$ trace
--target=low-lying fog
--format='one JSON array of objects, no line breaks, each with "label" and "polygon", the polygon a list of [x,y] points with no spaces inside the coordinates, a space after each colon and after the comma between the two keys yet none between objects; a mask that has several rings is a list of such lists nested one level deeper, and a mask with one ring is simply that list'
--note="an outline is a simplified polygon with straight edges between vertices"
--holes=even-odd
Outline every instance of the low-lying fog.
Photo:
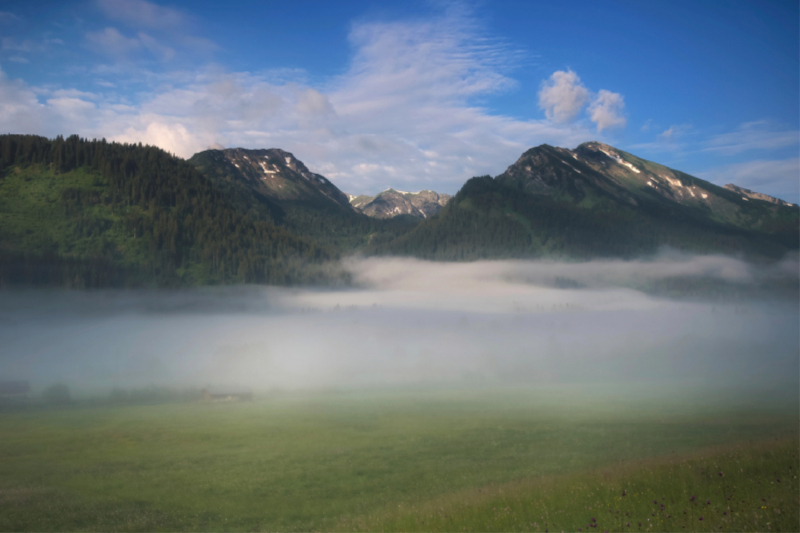
[{"label": "low-lying fog", "polygon": [[[175,386],[248,386],[255,390],[410,384],[509,384],[675,381],[697,384],[761,385],[798,383],[800,332],[797,287],[798,265],[796,258],[761,268],[728,257],[664,255],[648,261],[602,261],[583,263],[504,261],[446,264],[404,259],[354,259],[347,262],[356,286],[345,290],[291,289],[247,286],[179,291],[7,291],[0,293],[0,380],[27,379],[36,391],[58,381],[77,389],[101,391],[112,387]],[[680,300],[659,295],[680,286]],[[749,288],[767,285],[774,288],[766,294]],[[748,295],[727,298],[729,292]]]}]

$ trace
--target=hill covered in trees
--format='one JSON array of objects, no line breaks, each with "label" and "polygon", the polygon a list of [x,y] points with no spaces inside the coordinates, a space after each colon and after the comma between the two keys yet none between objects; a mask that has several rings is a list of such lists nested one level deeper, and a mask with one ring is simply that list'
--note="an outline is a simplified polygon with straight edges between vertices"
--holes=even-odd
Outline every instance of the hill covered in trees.
[{"label": "hill covered in trees", "polygon": [[435,260],[465,260],[501,258],[557,258],[634,257],[655,252],[661,245],[696,253],[731,253],[758,260],[774,260],[799,247],[800,227],[799,207],[732,186],[723,188],[599,143],[587,143],[571,150],[543,145],[527,151],[500,176],[471,178],[441,210],[424,220],[406,215],[382,220],[360,213],[331,181],[309,171],[295,156],[281,150],[208,150],[185,161],[154,147],[82,140],[76,136],[53,139],[24,135],[1,135],[0,140],[0,284],[72,287],[183,286],[236,283],[297,284],[346,282],[347,277],[336,260],[350,253],[411,256]]},{"label": "hill covered in trees", "polygon": [[654,252],[663,245],[694,253],[733,253],[756,259],[777,259],[790,250],[797,250],[800,231],[800,209],[795,205],[771,202],[747,196],[598,143],[586,143],[573,151],[544,145],[529,150],[504,173],[495,178],[484,176],[469,180],[439,214],[423,222],[410,232],[374,251],[381,254],[407,255],[436,260],[468,260],[492,258],[526,258],[547,257],[581,259],[600,257],[633,257]]},{"label": "hill covered in trees", "polygon": [[239,208],[268,217],[297,235],[332,246],[345,253],[351,253],[372,246],[384,244],[404,234],[419,222],[418,218],[406,215],[380,221],[352,207],[348,197],[324,176],[310,172],[307,167],[292,154],[279,149],[253,150],[238,149],[206,150],[195,155],[187,161],[195,166],[219,189],[235,200]]},{"label": "hill covered in trees", "polygon": [[335,248],[296,235],[277,224],[263,209],[242,210],[234,197],[219,189],[194,166],[155,147],[82,140],[76,136],[52,139],[26,135],[1,135],[0,140],[0,282],[4,285],[26,284],[77,287],[136,286],[175,286],[246,282],[278,284],[311,283],[328,277],[326,262],[339,257]]}]

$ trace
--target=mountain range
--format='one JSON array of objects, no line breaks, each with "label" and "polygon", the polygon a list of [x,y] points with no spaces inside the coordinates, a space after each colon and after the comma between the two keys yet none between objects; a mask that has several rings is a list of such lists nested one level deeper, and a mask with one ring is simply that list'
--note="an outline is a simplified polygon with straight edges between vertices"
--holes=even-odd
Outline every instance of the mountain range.
[{"label": "mountain range", "polygon": [[450,200],[451,196],[446,194],[441,194],[428,190],[423,190],[415,193],[400,191],[390,188],[375,196],[361,195],[348,195],[351,205],[368,216],[379,218],[390,218],[401,215],[408,215],[424,219],[436,214]]},{"label": "mountain range", "polygon": [[0,284],[37,284],[80,287],[192,285],[244,282],[281,284],[347,282],[347,274],[335,266],[342,254],[403,255],[439,260],[542,257],[585,259],[596,257],[634,257],[653,253],[665,245],[692,252],[737,254],[757,261],[774,260],[799,247],[800,208],[784,201],[732,185],[719,186],[598,142],[585,143],[572,150],[543,145],[528,150],[501,175],[477,177],[467,181],[454,197],[429,191],[411,193],[388,189],[375,196],[345,194],[324,176],[311,172],[295,155],[279,149],[249,150],[241,148],[203,151],[185,161],[152,147],[83,140],[75,136],[50,140],[37,136],[0,135]]}]

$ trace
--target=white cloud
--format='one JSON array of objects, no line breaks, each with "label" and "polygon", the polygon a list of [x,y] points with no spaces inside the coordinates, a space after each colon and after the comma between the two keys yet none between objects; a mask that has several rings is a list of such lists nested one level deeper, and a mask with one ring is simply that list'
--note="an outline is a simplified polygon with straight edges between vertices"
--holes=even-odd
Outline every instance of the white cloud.
[{"label": "white cloud", "polygon": [[542,83],[542,87],[538,94],[539,98],[539,107],[544,110],[547,118],[558,123],[568,122],[574,119],[587,103],[589,96],[589,90],[582,85],[579,77],[572,71],[555,71],[548,80]]},{"label": "white cloud", "polygon": [[124,57],[132,52],[141,48],[142,44],[138,39],[125,37],[116,28],[108,27],[101,31],[87,32],[86,38],[92,49],[97,52],[119,58]]},{"label": "white cloud", "polygon": [[[474,22],[455,15],[423,22],[359,23],[352,27],[353,60],[347,71],[322,85],[310,86],[303,71],[287,70],[259,74],[227,72],[213,66],[196,71],[177,71],[158,74],[136,65],[132,60],[147,52],[162,60],[170,54],[157,46],[168,42],[170,49],[176,41],[148,41],[151,32],[126,35],[112,27],[86,35],[90,43],[116,58],[130,60],[94,67],[91,72],[108,90],[94,98],[79,94],[57,96],[45,91],[43,103],[38,102],[35,91],[21,82],[0,81],[5,88],[14,87],[30,95],[27,119],[0,119],[0,130],[13,131],[27,130],[44,135],[68,134],[153,144],[186,158],[215,144],[233,147],[262,148],[278,147],[291,151],[314,171],[327,176],[346,192],[376,192],[391,186],[405,190],[432,189],[453,194],[472,175],[499,174],[525,150],[542,143],[572,146],[596,137],[583,123],[559,124],[543,120],[524,120],[496,115],[474,104],[474,99],[513,88],[516,83],[505,75],[516,52],[484,37]],[[123,87],[131,80],[154,87],[151,93],[140,91],[134,103],[114,93],[113,87]]]},{"label": "white cloud", "polygon": [[9,80],[6,74],[0,69],[0,131],[7,132],[30,134],[41,134],[45,130],[47,122],[46,117],[46,109],[38,101],[36,94],[20,80]]},{"label": "white cloud", "polygon": [[666,130],[657,136],[657,139],[661,142],[672,143],[678,140],[685,133],[691,129],[691,126],[687,124],[683,124],[679,125],[672,125]]},{"label": "white cloud", "polygon": [[325,115],[334,113],[334,109],[327,96],[324,95],[313,89],[306,89],[297,97],[297,108],[301,113],[311,115]]},{"label": "white cloud", "polygon": [[182,123],[169,123],[162,121],[160,116],[143,116],[139,122],[146,125],[143,131],[134,127],[128,128],[125,133],[114,137],[115,141],[131,143],[140,142],[161,147],[174,154],[194,153],[217,145],[211,135],[200,136],[195,132],[191,132]]},{"label": "white cloud", "polygon": [[589,107],[588,111],[590,115],[590,119],[597,125],[597,131],[600,132],[607,128],[624,127],[626,123],[626,119],[623,114],[624,110],[624,97],[620,94],[601,89],[596,97]]},{"label": "white cloud", "polygon": [[174,58],[176,54],[175,50],[146,33],[140,32],[134,37],[126,37],[117,29],[110,26],[101,31],[87,32],[86,39],[89,46],[95,52],[112,57],[119,60],[126,60],[134,54],[143,50],[147,51],[154,57],[162,61],[168,61]]},{"label": "white cloud", "polygon": [[160,6],[144,0],[98,0],[97,5],[109,18],[121,21],[134,27],[155,28],[159,29],[172,28],[184,25],[187,21],[187,16],[176,9]]},{"label": "white cloud", "polygon": [[4,51],[29,52],[40,50],[42,46],[29,39],[19,41],[13,37],[3,37],[0,43],[0,48]]},{"label": "white cloud", "polygon": [[731,155],[755,149],[776,149],[800,145],[800,133],[796,130],[778,130],[770,121],[757,121],[741,124],[736,131],[714,136],[709,140],[705,149],[707,151],[718,152],[727,155]]}]

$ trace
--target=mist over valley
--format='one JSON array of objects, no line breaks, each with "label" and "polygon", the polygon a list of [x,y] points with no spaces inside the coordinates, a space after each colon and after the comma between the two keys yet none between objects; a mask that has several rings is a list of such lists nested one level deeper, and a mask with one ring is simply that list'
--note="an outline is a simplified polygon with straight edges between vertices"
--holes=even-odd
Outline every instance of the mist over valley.
[{"label": "mist over valley", "polygon": [[762,387],[798,385],[798,303],[794,295],[754,290],[732,299],[709,293],[675,299],[642,291],[666,279],[703,280],[695,288],[724,281],[726,287],[746,289],[769,278],[796,284],[796,259],[762,269],[725,256],[664,255],[647,261],[600,261],[580,263],[533,261],[491,261],[451,264],[399,258],[347,259],[354,287],[339,289],[240,287],[160,291],[114,291],[72,292],[24,290],[5,292],[0,325],[0,374],[33,382],[36,391],[54,382],[66,382],[76,391],[102,395],[114,387],[131,388],[155,385],[171,387],[246,386],[262,393],[275,389],[310,390],[334,387],[531,385],[569,383],[634,385],[643,382],[667,382],[704,387]]}]

